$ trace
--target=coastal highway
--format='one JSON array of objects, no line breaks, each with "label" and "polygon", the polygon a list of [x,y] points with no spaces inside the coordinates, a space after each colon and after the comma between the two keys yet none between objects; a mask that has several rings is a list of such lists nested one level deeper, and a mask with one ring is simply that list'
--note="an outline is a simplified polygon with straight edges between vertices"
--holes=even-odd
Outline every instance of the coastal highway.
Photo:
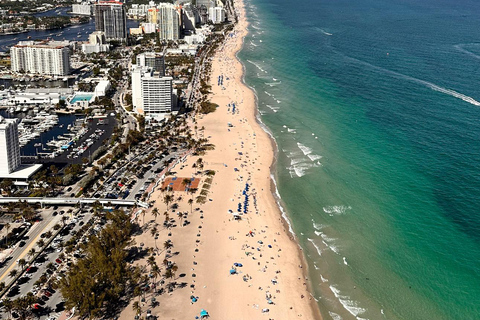
[{"label": "coastal highway", "polygon": [[[14,299],[27,294],[33,290],[33,285],[41,276],[46,270],[46,266],[51,262],[54,266],[55,273],[50,276],[56,278],[61,270],[67,270],[67,261],[62,261],[62,264],[58,264],[54,261],[61,255],[63,251],[58,251],[52,247],[53,241],[50,246],[44,250],[42,254],[35,260],[34,265],[38,265],[38,268],[33,272],[28,275],[28,278],[24,278],[18,282],[19,288],[18,293],[14,296],[9,298]],[[41,300],[40,304],[45,310],[49,310],[52,312],[49,316],[58,316],[63,310],[62,297],[59,290],[55,290],[51,297],[46,297],[42,292],[38,292],[37,295]],[[85,224],[93,215],[88,212],[80,215],[73,229],[77,231],[81,228],[80,224]],[[71,232],[65,236],[57,235],[55,239],[59,239],[64,243],[68,241],[72,236]],[[48,319],[47,315],[39,316],[39,319]],[[65,223],[67,224],[71,222],[71,219]],[[6,319],[7,314],[2,314]]]},{"label": "coastal highway", "polygon": [[[15,268],[19,269],[17,264],[17,260],[22,259],[28,259],[27,253],[31,248],[35,248],[38,251],[36,244],[41,234],[47,231],[51,228],[56,224],[61,222],[62,215],[53,216],[52,214],[54,210],[52,209],[43,209],[41,215],[42,221],[35,223],[26,234],[27,239],[25,242],[27,243],[22,247],[15,247],[11,256],[4,263],[0,269],[0,282],[5,282],[6,285],[8,285],[12,279],[7,275],[11,270]],[[65,210],[64,211],[68,210],[68,208],[60,208],[55,211]]]}]

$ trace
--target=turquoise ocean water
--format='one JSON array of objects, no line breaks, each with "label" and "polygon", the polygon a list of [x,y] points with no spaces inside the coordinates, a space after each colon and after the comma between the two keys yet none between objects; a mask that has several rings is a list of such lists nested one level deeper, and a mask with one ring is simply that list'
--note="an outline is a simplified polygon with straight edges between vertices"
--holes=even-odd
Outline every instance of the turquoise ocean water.
[{"label": "turquoise ocean water", "polygon": [[246,0],[247,15],[251,24],[244,48],[238,55],[246,67],[245,81],[256,91],[261,119],[272,132],[279,148],[276,178],[281,199],[308,260],[314,293],[325,319],[480,319],[480,2],[464,0],[326,0],[322,1]]}]

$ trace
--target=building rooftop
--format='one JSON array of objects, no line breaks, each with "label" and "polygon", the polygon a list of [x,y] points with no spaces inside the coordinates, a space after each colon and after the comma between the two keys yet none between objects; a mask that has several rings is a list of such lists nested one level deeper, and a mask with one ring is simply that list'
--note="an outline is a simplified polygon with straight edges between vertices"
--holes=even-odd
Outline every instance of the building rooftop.
[{"label": "building rooftop", "polygon": [[99,1],[99,2],[95,4],[98,5],[123,5],[123,3],[119,1],[109,0],[107,1]]},{"label": "building rooftop", "polygon": [[4,117],[0,115],[0,129],[6,129],[9,124],[12,123],[18,122],[18,119],[15,118],[11,119],[4,118]]},{"label": "building rooftop", "polygon": [[22,164],[13,172],[9,174],[4,175],[0,175],[1,180],[2,179],[11,179],[15,180],[18,179],[22,180],[26,180],[29,178],[37,171],[42,167],[42,164]]},{"label": "building rooftop", "polygon": [[54,93],[63,94],[72,94],[73,92],[73,88],[28,88],[24,91],[27,93],[40,94],[50,94]]},{"label": "building rooftop", "polygon": [[60,49],[70,45],[70,41],[47,41],[43,40],[45,41],[21,41],[16,45],[13,47],[32,47],[41,48]]}]

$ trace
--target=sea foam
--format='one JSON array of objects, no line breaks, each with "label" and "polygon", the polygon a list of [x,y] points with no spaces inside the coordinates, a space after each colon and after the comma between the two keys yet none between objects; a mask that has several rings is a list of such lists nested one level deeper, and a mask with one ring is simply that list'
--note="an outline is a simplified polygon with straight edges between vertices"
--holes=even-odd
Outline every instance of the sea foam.
[{"label": "sea foam", "polygon": [[331,316],[333,320],[343,320],[343,318],[339,315],[333,312],[329,311],[329,315]]},{"label": "sea foam", "polygon": [[323,255],[322,254],[322,252],[318,245],[312,240],[314,239],[307,238],[308,241],[312,243],[312,244],[315,248],[319,256]]},{"label": "sea foam", "polygon": [[338,290],[335,286],[331,285],[330,284],[330,289],[338,300],[339,300],[343,307],[351,314],[356,317],[361,314],[363,314],[366,310],[358,305],[358,302],[351,300],[350,296],[341,295],[340,290]]},{"label": "sea foam", "polygon": [[308,157],[310,160],[314,162],[322,158],[322,156],[314,154],[312,149],[304,145],[299,142],[297,142],[297,145],[304,155]]},{"label": "sea foam", "polygon": [[323,207],[323,211],[331,216],[344,214],[347,210],[351,210],[352,209],[350,206],[338,205],[336,206],[329,206]]},{"label": "sea foam", "polygon": [[272,110],[272,111],[276,113],[281,108],[277,107],[274,107],[268,104],[265,105]]}]

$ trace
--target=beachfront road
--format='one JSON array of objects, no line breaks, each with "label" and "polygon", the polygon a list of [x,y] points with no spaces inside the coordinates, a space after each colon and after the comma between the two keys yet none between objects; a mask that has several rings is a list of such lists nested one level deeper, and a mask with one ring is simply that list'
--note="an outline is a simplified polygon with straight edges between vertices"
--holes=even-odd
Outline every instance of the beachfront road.
[{"label": "beachfront road", "polygon": [[22,259],[28,259],[27,253],[31,248],[35,248],[37,250],[36,242],[40,239],[40,235],[48,230],[61,221],[61,215],[52,216],[53,211],[69,210],[66,208],[60,208],[55,210],[51,209],[42,209],[40,215],[42,219],[40,222],[35,223],[26,234],[27,240],[25,240],[26,244],[22,247],[15,246],[12,253],[11,258],[8,258],[0,269],[0,282],[4,281],[7,286],[12,279],[8,275],[9,272],[14,269],[19,269],[17,262],[17,260]]}]

